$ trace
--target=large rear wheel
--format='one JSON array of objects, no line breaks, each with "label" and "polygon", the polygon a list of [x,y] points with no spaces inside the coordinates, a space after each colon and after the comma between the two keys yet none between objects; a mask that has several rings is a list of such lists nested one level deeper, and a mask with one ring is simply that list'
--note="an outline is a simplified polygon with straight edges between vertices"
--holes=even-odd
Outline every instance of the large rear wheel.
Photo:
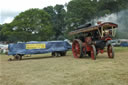
[{"label": "large rear wheel", "polygon": [[72,48],[73,56],[76,58],[81,58],[83,56],[82,47],[82,41],[78,39],[75,39],[72,44]]},{"label": "large rear wheel", "polygon": [[114,50],[112,45],[110,43],[107,47],[107,51],[109,59],[110,58],[114,58]]}]

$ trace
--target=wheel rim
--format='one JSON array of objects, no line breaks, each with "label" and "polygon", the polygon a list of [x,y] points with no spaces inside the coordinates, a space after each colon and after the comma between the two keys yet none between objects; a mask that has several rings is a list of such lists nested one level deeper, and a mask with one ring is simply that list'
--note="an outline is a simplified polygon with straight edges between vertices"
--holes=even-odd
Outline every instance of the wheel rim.
[{"label": "wheel rim", "polygon": [[81,45],[80,40],[74,40],[72,45],[72,49],[73,55],[75,58],[80,58],[81,56]]},{"label": "wheel rim", "polygon": [[91,50],[91,57],[94,61],[96,58],[96,49],[94,45],[92,45]]},{"label": "wheel rim", "polygon": [[109,58],[113,58],[114,57],[113,46],[112,45],[108,45],[107,52],[108,52],[108,56]]}]

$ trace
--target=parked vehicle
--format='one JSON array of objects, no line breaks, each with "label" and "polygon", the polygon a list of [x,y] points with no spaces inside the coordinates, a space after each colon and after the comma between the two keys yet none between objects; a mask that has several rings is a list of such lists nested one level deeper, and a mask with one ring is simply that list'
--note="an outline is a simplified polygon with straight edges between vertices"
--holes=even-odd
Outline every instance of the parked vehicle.
[{"label": "parked vehicle", "polygon": [[7,54],[8,50],[8,45],[6,44],[0,44],[0,53],[2,53]]},{"label": "parked vehicle", "polygon": [[128,42],[121,42],[120,46],[124,47],[128,47]]},{"label": "parked vehicle", "polygon": [[115,40],[110,40],[110,42],[113,46],[118,47],[120,46],[121,42],[121,41],[117,39]]}]

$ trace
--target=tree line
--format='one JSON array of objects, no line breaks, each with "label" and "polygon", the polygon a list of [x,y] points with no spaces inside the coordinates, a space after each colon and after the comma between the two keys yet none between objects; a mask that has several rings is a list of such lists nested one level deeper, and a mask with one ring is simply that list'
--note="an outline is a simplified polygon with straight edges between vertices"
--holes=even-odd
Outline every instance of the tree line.
[{"label": "tree line", "polygon": [[69,32],[75,29],[80,25],[84,24],[96,18],[102,17],[109,14],[114,13],[116,13],[120,11],[128,8],[128,0],[71,0],[70,2],[64,5],[62,5],[50,6],[40,9],[36,8],[30,9],[20,13],[14,19],[11,23],[7,23],[3,24],[0,25],[0,41],[16,42],[20,41],[24,42],[31,41],[39,41],[58,40],[69,39],[72,37],[68,35]]}]

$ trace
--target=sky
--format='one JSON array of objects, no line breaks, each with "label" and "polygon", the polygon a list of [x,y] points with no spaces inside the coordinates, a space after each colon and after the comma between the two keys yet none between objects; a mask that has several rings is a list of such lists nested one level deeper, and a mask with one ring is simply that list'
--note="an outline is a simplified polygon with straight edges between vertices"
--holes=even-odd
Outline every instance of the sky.
[{"label": "sky", "polygon": [[63,4],[64,6],[64,4],[69,2],[71,0],[1,0],[0,3],[0,24],[9,23],[14,19],[14,17],[18,15],[19,13],[31,8],[40,8],[41,9],[48,6],[55,6],[57,4]]}]

